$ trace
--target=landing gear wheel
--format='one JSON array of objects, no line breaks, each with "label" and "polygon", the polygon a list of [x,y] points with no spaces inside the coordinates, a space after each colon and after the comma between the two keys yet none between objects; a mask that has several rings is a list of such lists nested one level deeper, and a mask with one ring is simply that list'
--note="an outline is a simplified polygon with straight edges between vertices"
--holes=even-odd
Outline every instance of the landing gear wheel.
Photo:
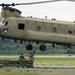
[{"label": "landing gear wheel", "polygon": [[28,45],[27,44],[26,49],[30,51],[31,49],[32,51],[33,47],[32,45]]},{"label": "landing gear wheel", "polygon": [[46,46],[44,45],[40,45],[40,47],[39,47],[41,51],[45,51],[46,50]]}]

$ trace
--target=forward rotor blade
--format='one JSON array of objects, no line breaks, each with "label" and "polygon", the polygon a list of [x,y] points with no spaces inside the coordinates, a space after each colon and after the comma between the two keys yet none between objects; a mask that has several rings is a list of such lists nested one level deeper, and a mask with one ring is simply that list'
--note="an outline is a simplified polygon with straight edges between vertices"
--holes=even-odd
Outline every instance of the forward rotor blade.
[{"label": "forward rotor blade", "polygon": [[18,3],[14,4],[16,3],[8,4],[3,4],[5,3],[0,4],[0,6],[5,7],[13,6],[18,5],[29,5],[38,4],[47,3],[60,1],[71,1],[75,2],[75,0],[50,0],[46,1],[43,1],[35,2],[23,3]]},{"label": "forward rotor blade", "polygon": [[44,1],[36,2],[24,3],[18,3],[13,5],[27,5],[38,4],[46,3],[59,1],[64,1],[62,0],[50,0],[48,1]]}]

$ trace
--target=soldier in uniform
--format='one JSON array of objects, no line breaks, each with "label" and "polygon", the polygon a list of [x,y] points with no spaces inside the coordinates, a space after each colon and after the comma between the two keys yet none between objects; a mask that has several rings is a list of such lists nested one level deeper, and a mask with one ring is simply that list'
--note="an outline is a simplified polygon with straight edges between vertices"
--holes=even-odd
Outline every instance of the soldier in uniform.
[{"label": "soldier in uniform", "polygon": [[25,59],[23,55],[23,52],[19,57],[19,61],[24,61]]},{"label": "soldier in uniform", "polygon": [[34,60],[34,53],[30,52],[29,55],[29,60],[32,61]]}]

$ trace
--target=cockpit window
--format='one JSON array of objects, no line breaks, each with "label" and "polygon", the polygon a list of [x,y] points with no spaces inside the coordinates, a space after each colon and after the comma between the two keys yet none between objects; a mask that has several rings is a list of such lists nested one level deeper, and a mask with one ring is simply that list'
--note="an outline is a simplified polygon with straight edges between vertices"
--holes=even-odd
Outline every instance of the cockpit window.
[{"label": "cockpit window", "polygon": [[2,19],[1,22],[4,26],[6,21],[5,20],[5,19]]},{"label": "cockpit window", "polygon": [[7,20],[5,23],[6,27],[8,24]]},{"label": "cockpit window", "polygon": [[1,22],[4,23],[4,20]]},{"label": "cockpit window", "polygon": [[22,23],[18,23],[18,29],[24,30],[25,26],[26,25]]}]

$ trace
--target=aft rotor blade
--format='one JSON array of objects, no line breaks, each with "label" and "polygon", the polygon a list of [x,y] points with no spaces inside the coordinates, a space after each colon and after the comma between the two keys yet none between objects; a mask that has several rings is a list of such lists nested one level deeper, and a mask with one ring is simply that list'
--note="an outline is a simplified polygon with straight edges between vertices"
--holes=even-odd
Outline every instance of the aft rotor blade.
[{"label": "aft rotor blade", "polygon": [[66,1],[71,1],[75,2],[75,0],[63,0]]}]

